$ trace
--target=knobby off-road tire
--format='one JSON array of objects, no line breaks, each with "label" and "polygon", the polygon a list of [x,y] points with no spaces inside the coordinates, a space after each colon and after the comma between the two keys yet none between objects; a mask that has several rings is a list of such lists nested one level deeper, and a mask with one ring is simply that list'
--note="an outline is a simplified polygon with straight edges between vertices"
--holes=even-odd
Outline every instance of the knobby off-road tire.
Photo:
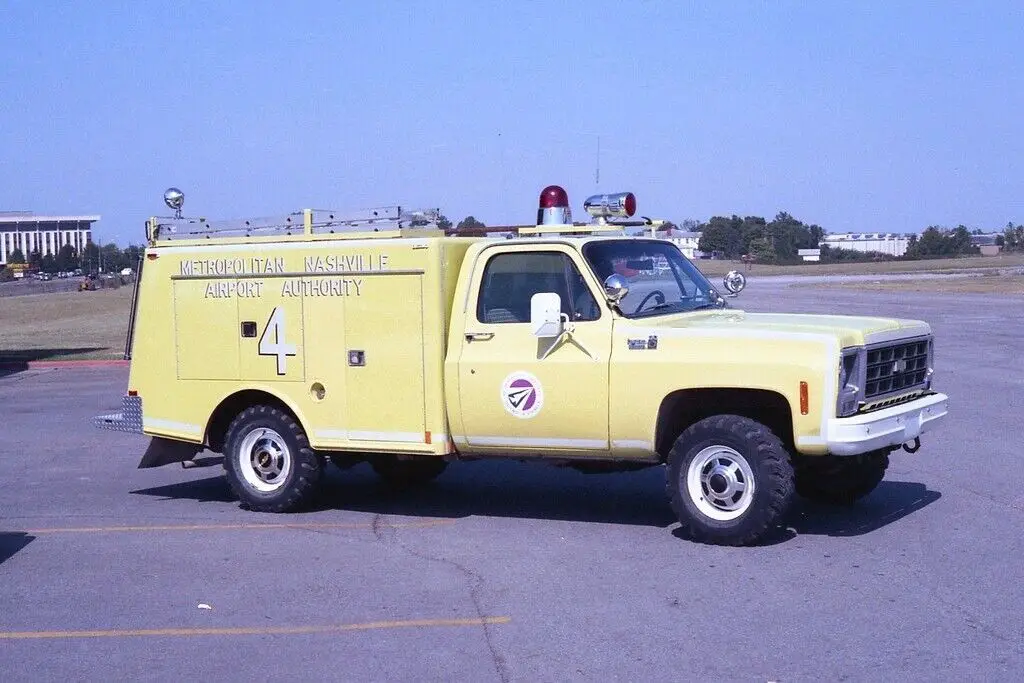
[{"label": "knobby off-road tire", "polygon": [[274,407],[262,405],[247,408],[232,421],[225,440],[224,466],[229,484],[240,500],[252,510],[267,512],[285,512],[295,510],[307,503],[316,493],[324,467],[324,461],[310,446],[305,432],[292,416]]},{"label": "knobby off-road tire", "polygon": [[370,461],[376,474],[389,485],[402,488],[406,488],[424,484],[434,479],[445,471],[448,463],[439,457],[433,456],[425,456],[411,457],[404,459],[392,456],[381,456]]},{"label": "knobby off-road tire", "polygon": [[734,415],[718,415],[700,421],[689,427],[677,438],[668,456],[667,491],[673,509],[681,524],[680,533],[691,540],[718,545],[749,545],[762,540],[776,530],[789,512],[794,496],[794,474],[787,451],[778,437],[767,427],[751,419]]},{"label": "knobby off-road tire", "polygon": [[888,451],[875,451],[855,456],[800,456],[794,460],[796,475],[796,492],[802,497],[815,502],[839,505],[850,505],[872,492],[883,479],[889,463]]}]

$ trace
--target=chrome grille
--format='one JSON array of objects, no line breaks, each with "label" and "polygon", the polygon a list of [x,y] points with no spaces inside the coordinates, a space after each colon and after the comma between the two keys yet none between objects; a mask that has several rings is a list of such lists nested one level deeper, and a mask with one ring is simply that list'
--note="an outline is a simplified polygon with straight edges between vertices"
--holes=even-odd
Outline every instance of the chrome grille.
[{"label": "chrome grille", "polygon": [[865,399],[869,400],[876,397],[910,389],[924,385],[928,377],[930,339],[919,339],[908,342],[904,342],[868,349],[866,374]]}]

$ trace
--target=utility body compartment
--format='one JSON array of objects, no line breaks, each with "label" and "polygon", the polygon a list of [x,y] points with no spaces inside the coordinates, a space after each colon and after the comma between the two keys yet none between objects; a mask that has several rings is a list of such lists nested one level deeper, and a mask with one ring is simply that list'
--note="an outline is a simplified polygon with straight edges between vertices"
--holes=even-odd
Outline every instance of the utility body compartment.
[{"label": "utility body compartment", "polygon": [[202,443],[218,407],[241,391],[262,391],[284,403],[307,429],[309,442],[314,449],[444,454],[450,450],[443,392],[443,367],[448,314],[457,272],[470,240],[446,237],[337,239],[326,236],[295,236],[266,241],[161,244],[148,248],[140,285],[129,386],[141,399],[145,434]]}]

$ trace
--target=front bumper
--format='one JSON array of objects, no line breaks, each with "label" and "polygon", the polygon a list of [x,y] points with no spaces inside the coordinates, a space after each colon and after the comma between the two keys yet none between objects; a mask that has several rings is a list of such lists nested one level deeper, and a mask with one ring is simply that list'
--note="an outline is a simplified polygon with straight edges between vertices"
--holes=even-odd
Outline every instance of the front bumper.
[{"label": "front bumper", "polygon": [[832,418],[827,421],[826,432],[823,436],[829,453],[836,455],[855,455],[910,442],[935,426],[946,417],[948,410],[948,396],[937,392],[907,403],[869,413],[842,418]]}]

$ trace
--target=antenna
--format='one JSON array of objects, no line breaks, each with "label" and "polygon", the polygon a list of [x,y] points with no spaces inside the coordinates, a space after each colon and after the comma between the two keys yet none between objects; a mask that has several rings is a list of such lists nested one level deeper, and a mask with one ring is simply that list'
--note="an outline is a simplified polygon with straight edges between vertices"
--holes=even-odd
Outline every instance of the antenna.
[{"label": "antenna", "polygon": [[595,181],[595,186],[598,186],[600,181],[600,143],[601,139],[600,136],[597,136],[597,156],[596,160]]}]

